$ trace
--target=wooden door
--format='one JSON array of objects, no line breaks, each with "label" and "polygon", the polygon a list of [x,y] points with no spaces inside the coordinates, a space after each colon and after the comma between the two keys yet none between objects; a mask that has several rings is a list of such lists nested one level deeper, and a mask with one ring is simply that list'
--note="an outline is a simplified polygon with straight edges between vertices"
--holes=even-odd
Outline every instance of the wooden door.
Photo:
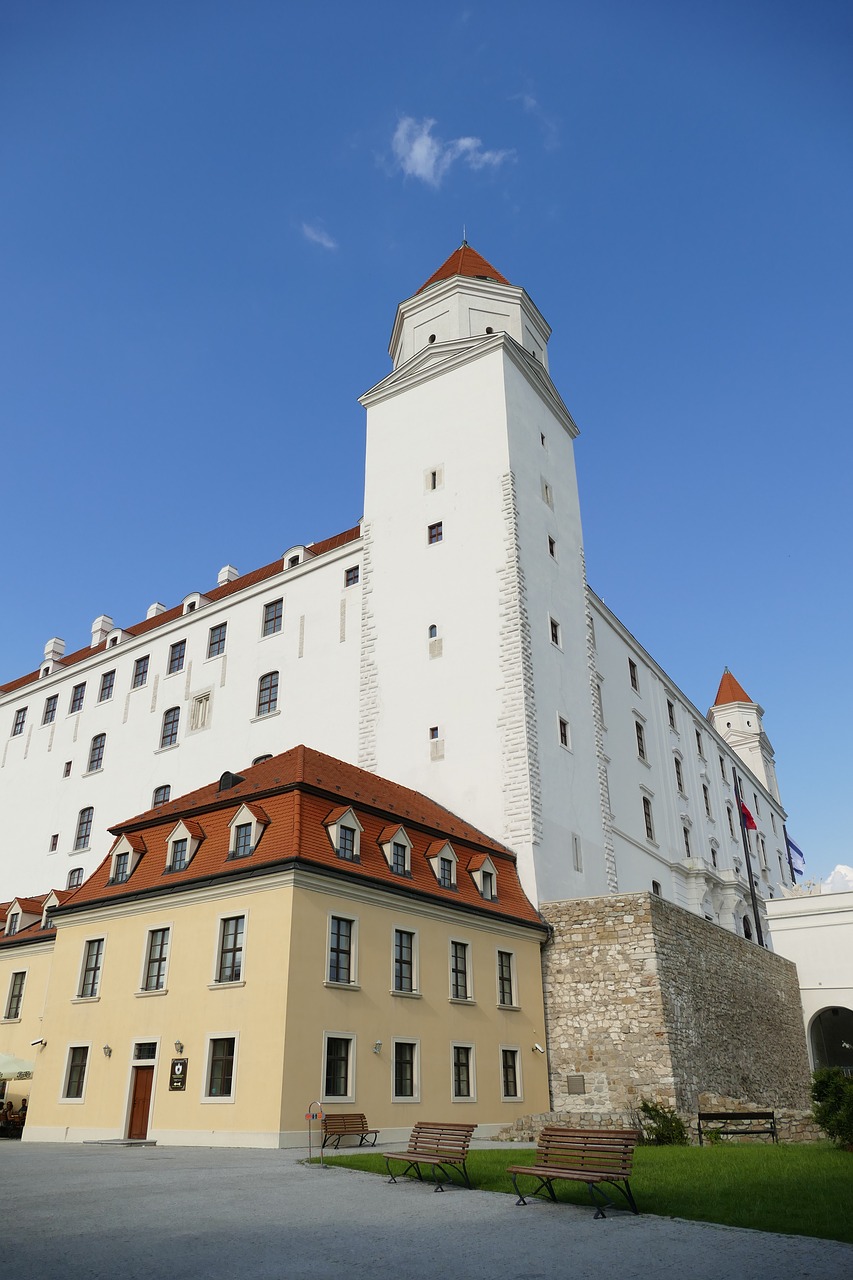
[{"label": "wooden door", "polygon": [[133,1070],[132,1095],[128,1131],[128,1139],[143,1140],[147,1138],[149,1113],[154,1071],[153,1066],[136,1066]]}]

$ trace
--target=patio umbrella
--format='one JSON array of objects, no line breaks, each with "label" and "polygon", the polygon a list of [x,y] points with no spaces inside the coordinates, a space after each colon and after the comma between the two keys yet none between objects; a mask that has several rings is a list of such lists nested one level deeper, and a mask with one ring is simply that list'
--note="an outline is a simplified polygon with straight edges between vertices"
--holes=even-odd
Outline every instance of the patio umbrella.
[{"label": "patio umbrella", "polygon": [[11,1054],[0,1052],[0,1080],[13,1080],[19,1078],[30,1078],[34,1069],[34,1062],[21,1059]]}]

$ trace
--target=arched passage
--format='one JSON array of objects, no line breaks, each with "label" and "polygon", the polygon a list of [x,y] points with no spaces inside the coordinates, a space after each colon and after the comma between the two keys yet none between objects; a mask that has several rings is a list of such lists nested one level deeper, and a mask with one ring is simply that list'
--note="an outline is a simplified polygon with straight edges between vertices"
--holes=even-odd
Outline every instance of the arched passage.
[{"label": "arched passage", "polygon": [[853,1011],[843,1006],[833,1006],[821,1010],[812,1021],[810,1029],[810,1041],[814,1068],[831,1067],[841,1067],[853,1076]]}]

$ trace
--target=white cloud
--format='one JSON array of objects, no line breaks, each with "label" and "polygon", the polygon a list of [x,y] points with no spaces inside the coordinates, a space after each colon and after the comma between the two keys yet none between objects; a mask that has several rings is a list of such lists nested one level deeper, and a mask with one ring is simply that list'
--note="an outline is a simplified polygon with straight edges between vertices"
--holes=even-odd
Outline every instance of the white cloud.
[{"label": "white cloud", "polygon": [[431,186],[439,187],[451,166],[459,159],[473,170],[497,167],[515,154],[509,150],[486,150],[479,138],[468,136],[446,141],[434,136],[435,119],[426,118],[420,121],[405,115],[399,121],[392,140],[392,147],[395,158],[405,175],[417,178]]},{"label": "white cloud", "polygon": [[853,892],[853,867],[838,864],[823,883],[824,892]]},{"label": "white cloud", "polygon": [[320,228],[307,223],[302,223],[302,229],[303,235],[310,241],[319,245],[328,250],[337,250],[339,246],[337,241]]}]

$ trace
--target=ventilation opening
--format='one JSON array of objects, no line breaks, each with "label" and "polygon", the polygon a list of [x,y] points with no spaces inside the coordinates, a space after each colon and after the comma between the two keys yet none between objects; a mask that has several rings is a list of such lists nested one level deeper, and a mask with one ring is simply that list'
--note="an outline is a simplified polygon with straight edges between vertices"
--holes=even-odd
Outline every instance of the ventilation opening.
[{"label": "ventilation opening", "polygon": [[435,343],[436,339],[436,335],[434,334],[430,334],[428,340],[429,344],[431,344]]},{"label": "ventilation opening", "polygon": [[225,791],[238,785],[244,781],[244,777],[230,771],[225,771],[221,776],[219,781],[218,788],[219,792]]}]

